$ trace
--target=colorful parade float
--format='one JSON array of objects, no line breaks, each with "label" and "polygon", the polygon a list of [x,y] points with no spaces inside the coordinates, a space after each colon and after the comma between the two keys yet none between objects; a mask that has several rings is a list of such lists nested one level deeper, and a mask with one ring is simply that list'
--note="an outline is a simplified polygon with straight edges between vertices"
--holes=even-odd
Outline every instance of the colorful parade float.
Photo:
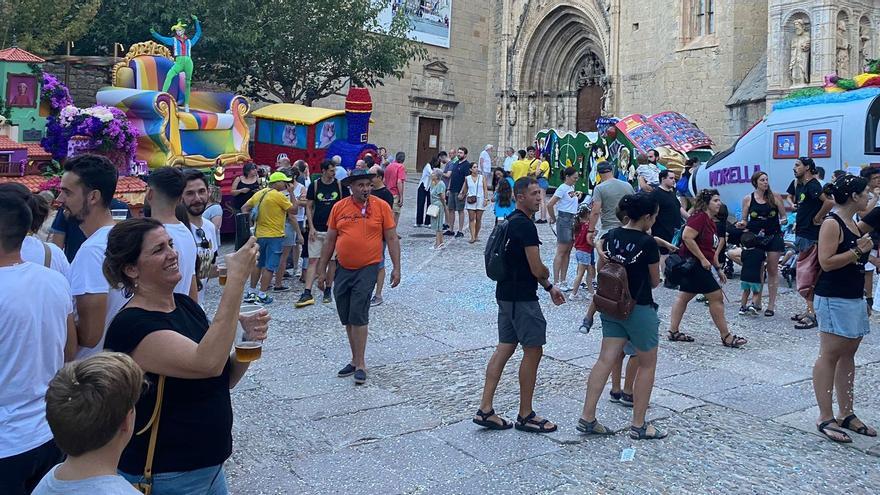
[{"label": "colorful parade float", "polygon": [[598,132],[577,132],[546,129],[539,131],[535,138],[536,147],[540,150],[541,156],[549,162],[551,167],[550,186],[555,187],[561,183],[560,170],[572,165],[578,169],[581,177],[576,186],[578,190],[589,193],[599,180],[596,173],[596,165],[606,161],[611,163],[616,177],[634,183],[638,157],[653,149],[660,154],[660,165],[680,174],[688,157],[697,157],[701,162],[713,157],[713,141],[684,115],[676,112],[667,111],[647,117],[640,114],[634,114],[620,119],[604,117],[597,121]]},{"label": "colorful parade float", "polygon": [[786,98],[774,104],[772,110],[748,130],[727,150],[720,153],[694,171],[690,185],[691,191],[709,187],[718,189],[724,202],[736,205],[751,189],[750,176],[759,169],[768,172],[772,189],[784,191],[791,179],[791,168],[798,157],[811,157],[818,167],[823,167],[827,178],[836,170],[841,169],[854,174],[868,166],[880,167],[880,60],[869,60],[865,72],[850,79],[841,78],[834,74],[826,76],[822,87],[803,88],[793,92]]},{"label": "colorful parade float", "polygon": [[351,87],[347,95],[344,110],[339,110],[286,103],[270,104],[251,113],[255,119],[254,159],[257,163],[274,164],[278,154],[286,154],[292,162],[302,159],[308,163],[312,174],[320,173],[320,164],[325,158],[337,155],[342,158],[342,165],[349,170],[354,168],[356,161],[369,153],[378,156],[377,147],[369,142],[369,126],[371,122],[372,102],[368,88]]}]

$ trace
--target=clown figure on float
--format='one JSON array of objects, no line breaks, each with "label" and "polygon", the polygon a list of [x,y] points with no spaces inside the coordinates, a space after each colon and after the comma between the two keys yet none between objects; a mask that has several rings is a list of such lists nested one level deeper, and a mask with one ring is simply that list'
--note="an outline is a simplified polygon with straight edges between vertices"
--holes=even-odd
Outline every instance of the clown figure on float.
[{"label": "clown figure on float", "polygon": [[189,113],[190,93],[193,70],[193,64],[191,56],[192,48],[200,40],[202,33],[200,23],[196,15],[190,15],[195,25],[195,35],[189,39],[186,34],[187,24],[181,19],[171,28],[174,33],[173,37],[162,36],[151,28],[151,35],[159,42],[173,48],[173,54],[176,60],[173,66],[167,73],[163,86],[163,92],[167,92],[175,78],[179,75],[184,78],[184,111]]}]

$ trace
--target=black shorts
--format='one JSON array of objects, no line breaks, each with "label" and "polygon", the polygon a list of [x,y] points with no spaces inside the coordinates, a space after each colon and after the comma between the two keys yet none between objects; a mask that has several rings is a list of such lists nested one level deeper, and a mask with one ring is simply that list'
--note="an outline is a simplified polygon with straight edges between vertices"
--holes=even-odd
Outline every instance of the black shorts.
[{"label": "black shorts", "polygon": [[337,311],[342,325],[368,326],[370,302],[377,280],[377,276],[379,271],[378,264],[372,264],[356,270],[350,270],[338,265],[335,276],[333,289],[336,302]]},{"label": "black shorts", "polygon": [[781,253],[785,251],[784,239],[781,233],[779,234],[775,234],[767,237],[769,238],[764,245],[757,247],[766,252],[777,252]]},{"label": "black shorts", "polygon": [[499,342],[509,344],[520,344],[525,347],[542,347],[546,342],[546,321],[543,316],[539,301],[507,301],[497,300],[499,308],[498,315],[498,324]]},{"label": "black shorts", "polygon": [[695,294],[708,294],[720,290],[720,286],[710,270],[706,270],[698,263],[694,268],[687,273],[682,279],[678,291]]}]

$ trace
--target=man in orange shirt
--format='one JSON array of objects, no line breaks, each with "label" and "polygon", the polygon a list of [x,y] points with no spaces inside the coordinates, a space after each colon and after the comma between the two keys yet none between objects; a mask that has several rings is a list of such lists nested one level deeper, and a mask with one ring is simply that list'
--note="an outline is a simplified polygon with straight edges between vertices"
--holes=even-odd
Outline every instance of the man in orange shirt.
[{"label": "man in orange shirt", "polygon": [[333,206],[328,222],[328,229],[318,265],[318,273],[322,273],[335,249],[337,258],[337,267],[334,290],[337,310],[341,323],[345,326],[352,353],[351,361],[337,373],[340,378],[354,375],[355,384],[363,384],[366,380],[365,351],[367,339],[370,302],[377,279],[380,263],[383,259],[383,239],[387,244],[393,265],[391,276],[391,288],[396,287],[400,281],[400,245],[396,230],[395,218],[389,205],[380,199],[371,196],[373,174],[363,170],[355,169],[350,176],[343,179],[342,186],[351,188],[351,196],[340,201]]}]

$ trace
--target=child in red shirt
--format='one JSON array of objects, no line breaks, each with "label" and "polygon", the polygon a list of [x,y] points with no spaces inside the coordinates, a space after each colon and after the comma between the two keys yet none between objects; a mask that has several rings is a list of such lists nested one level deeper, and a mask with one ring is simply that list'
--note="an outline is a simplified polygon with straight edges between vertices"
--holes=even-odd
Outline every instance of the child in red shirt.
[{"label": "child in red shirt", "polygon": [[574,226],[574,234],[575,240],[574,245],[577,264],[577,273],[570,297],[572,300],[576,297],[585,273],[589,274],[586,283],[586,288],[590,294],[594,294],[593,281],[595,278],[595,261],[593,255],[593,245],[589,242],[588,237],[590,230],[589,220],[591,209],[589,205],[583,203],[579,207]]}]

